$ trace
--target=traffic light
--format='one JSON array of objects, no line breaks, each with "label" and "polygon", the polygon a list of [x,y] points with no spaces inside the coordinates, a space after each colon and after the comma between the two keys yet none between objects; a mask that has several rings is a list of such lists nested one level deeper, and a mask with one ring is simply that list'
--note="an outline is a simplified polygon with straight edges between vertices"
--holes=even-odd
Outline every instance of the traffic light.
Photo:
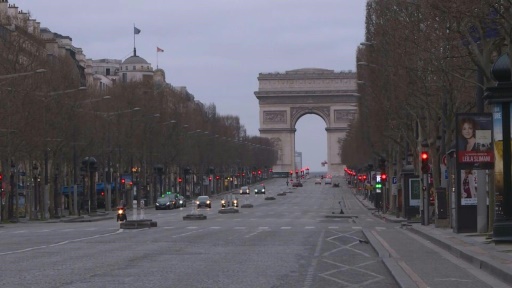
[{"label": "traffic light", "polygon": [[216,180],[219,180],[220,178],[220,176],[216,176]]},{"label": "traffic light", "polygon": [[121,188],[124,188],[125,186],[125,179],[123,178],[121,178]]},{"label": "traffic light", "polygon": [[422,173],[426,174],[430,172],[429,158],[428,152],[424,151],[422,152],[421,153],[421,169]]},{"label": "traffic light", "polygon": [[386,181],[387,177],[388,176],[384,173],[381,173],[381,181],[384,182]]},{"label": "traffic light", "polygon": [[291,169],[290,171],[290,176],[294,175],[293,174],[293,171]]},{"label": "traffic light", "polygon": [[3,174],[0,173],[0,191],[3,187]]},{"label": "traffic light", "polygon": [[211,183],[212,180],[212,177],[210,175],[208,179]]},{"label": "traffic light", "polygon": [[178,179],[178,183],[181,183],[182,182],[182,178],[180,176]]}]

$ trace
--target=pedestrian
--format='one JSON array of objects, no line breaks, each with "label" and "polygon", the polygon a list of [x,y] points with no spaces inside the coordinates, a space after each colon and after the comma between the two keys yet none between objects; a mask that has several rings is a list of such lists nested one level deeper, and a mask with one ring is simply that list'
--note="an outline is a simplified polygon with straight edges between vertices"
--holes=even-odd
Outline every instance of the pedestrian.
[{"label": "pedestrian", "polygon": [[289,185],[289,181],[287,179],[286,183],[287,187]]}]

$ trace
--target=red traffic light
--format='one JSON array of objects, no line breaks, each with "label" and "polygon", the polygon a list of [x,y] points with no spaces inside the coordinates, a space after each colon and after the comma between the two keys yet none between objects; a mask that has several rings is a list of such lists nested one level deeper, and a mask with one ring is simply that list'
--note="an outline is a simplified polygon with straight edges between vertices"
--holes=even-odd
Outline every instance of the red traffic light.
[{"label": "red traffic light", "polygon": [[386,181],[387,177],[387,175],[385,174],[381,174],[381,179],[382,181]]},{"label": "red traffic light", "polygon": [[220,178],[220,176],[216,176],[216,180],[219,180]]},{"label": "red traffic light", "polygon": [[0,181],[4,180],[3,179],[3,174],[0,173]]},{"label": "red traffic light", "polygon": [[125,179],[121,178],[121,184],[125,184]]},{"label": "red traffic light", "polygon": [[178,178],[178,182],[181,183],[182,182],[182,178],[180,178],[182,177]]},{"label": "red traffic light", "polygon": [[428,152],[421,152],[421,160],[423,161],[427,161],[429,157]]}]

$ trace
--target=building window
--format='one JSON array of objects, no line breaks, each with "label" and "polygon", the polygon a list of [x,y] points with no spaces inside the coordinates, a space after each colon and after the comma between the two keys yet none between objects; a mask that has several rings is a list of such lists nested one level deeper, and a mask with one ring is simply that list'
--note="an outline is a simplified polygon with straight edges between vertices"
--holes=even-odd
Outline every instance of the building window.
[{"label": "building window", "polygon": [[133,69],[134,70],[136,70],[136,66],[134,64]]},{"label": "building window", "polygon": [[126,73],[122,73],[122,79],[123,83],[126,83],[127,81],[127,74]]},{"label": "building window", "polygon": [[107,76],[110,75],[110,68],[106,68],[106,74]]},{"label": "building window", "polygon": [[128,66],[125,66],[125,70],[128,70]]}]

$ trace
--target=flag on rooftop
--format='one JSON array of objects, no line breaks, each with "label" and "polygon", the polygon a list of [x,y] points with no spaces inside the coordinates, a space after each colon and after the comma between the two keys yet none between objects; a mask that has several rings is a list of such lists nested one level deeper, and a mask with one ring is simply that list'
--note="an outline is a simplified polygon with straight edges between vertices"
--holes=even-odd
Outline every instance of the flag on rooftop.
[{"label": "flag on rooftop", "polygon": [[142,31],[141,30],[134,26],[134,34],[138,34]]},{"label": "flag on rooftop", "polygon": [[157,48],[157,52],[164,52],[164,50],[158,47]]}]

